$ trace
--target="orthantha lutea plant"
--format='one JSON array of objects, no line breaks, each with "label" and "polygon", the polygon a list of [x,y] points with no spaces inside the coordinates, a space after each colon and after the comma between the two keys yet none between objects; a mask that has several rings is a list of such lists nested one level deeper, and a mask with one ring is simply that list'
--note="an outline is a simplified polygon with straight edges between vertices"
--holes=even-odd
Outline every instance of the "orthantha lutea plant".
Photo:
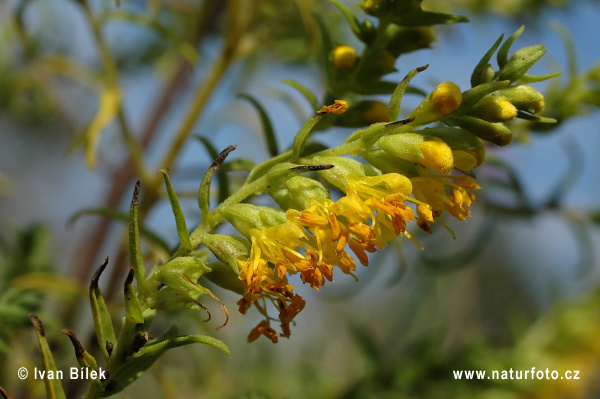
[{"label": "orthantha lutea plant", "polygon": [[[510,55],[512,45],[522,29],[503,42],[502,36],[484,56],[471,74],[471,88],[463,90],[450,81],[439,84],[410,113],[400,116],[400,105],[412,79],[428,67],[414,68],[393,90],[389,104],[360,100],[347,94],[366,94],[369,79],[385,86],[379,77],[390,71],[398,54],[395,37],[410,33],[421,41],[416,49],[431,42],[422,28],[400,28],[410,22],[392,9],[397,2],[365,1],[362,8],[380,20],[377,28],[367,19],[361,23],[339,4],[357,37],[366,45],[361,57],[348,45],[333,47],[324,34],[327,70],[330,86],[325,102],[299,130],[290,149],[253,167],[243,185],[213,208],[209,207],[212,175],[222,175],[227,168],[226,158],[236,147],[232,145],[222,151],[204,175],[197,196],[202,220],[190,233],[166,170],[161,170],[181,242],[168,261],[146,272],[141,250],[138,211],[141,185],[136,183],[130,209],[129,234],[130,268],[123,285],[126,313],[120,328],[115,328],[98,284],[109,259],[104,261],[92,278],[89,293],[96,335],[103,360],[92,357],[71,331],[62,330],[72,340],[80,367],[98,371],[84,398],[107,397],[124,389],[168,349],[192,343],[207,343],[229,354],[224,342],[202,335],[176,336],[172,331],[152,339],[147,333],[156,311],[205,308],[198,299],[206,294],[220,303],[227,316],[226,306],[207,288],[201,284],[200,276],[239,294],[238,311],[244,314],[254,309],[264,317],[248,334],[248,342],[264,336],[276,344],[281,337],[291,337],[293,319],[306,307],[305,301],[294,289],[300,283],[318,290],[343,273],[356,280],[356,268],[369,266],[369,254],[384,249],[390,241],[401,235],[426,251],[410,233],[411,225],[430,234],[439,225],[451,231],[446,222],[450,217],[463,221],[468,217],[479,187],[474,170],[485,162],[485,146],[510,144],[512,136],[509,122],[517,118],[549,123],[554,120],[537,116],[544,108],[544,96],[527,84],[549,78],[527,75],[527,71],[546,53],[542,45],[523,48]],[[350,134],[342,144],[329,148],[311,140],[311,132],[333,125],[354,126],[369,119],[373,123]],[[55,368],[40,319],[32,313],[47,372]],[[445,15],[418,10],[410,19],[416,26],[450,22]],[[65,397],[59,380],[47,380],[48,397]],[[252,205],[249,198],[263,194],[270,195],[277,207]],[[236,235],[217,234],[216,229],[227,222],[240,233]],[[489,62],[496,53],[497,70]]]}]

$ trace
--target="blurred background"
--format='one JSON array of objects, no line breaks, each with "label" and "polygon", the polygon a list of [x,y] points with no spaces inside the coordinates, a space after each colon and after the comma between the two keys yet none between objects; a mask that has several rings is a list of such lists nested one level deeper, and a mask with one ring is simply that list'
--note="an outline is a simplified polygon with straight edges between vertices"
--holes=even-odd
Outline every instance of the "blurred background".
[{"label": "blurred background", "polygon": [[[600,30],[597,23],[600,1],[485,0],[424,1],[424,9],[466,15],[472,22],[432,28],[435,38],[431,47],[400,56],[387,80],[398,82],[414,67],[429,64],[429,69],[413,80],[412,85],[427,92],[440,82],[452,80],[466,91],[473,67],[501,34],[510,35],[524,24],[526,28],[515,48],[544,43],[549,51],[532,73],[564,72],[561,77],[534,85],[546,98],[546,115],[560,120],[550,131],[531,124],[514,125],[515,140],[508,148],[488,150],[488,163],[477,172],[483,190],[468,222],[451,224],[458,238],[439,228],[430,237],[413,232],[427,251],[401,240],[372,258],[370,268],[359,271],[359,283],[344,275],[319,291],[298,287],[308,304],[292,328],[292,337],[273,345],[264,338],[248,345],[245,337],[258,318],[237,314],[237,295],[213,288],[230,310],[229,326],[214,332],[215,322],[203,323],[204,315],[193,311],[173,312],[156,321],[157,334],[175,321],[183,332],[203,332],[223,340],[232,349],[232,359],[207,347],[182,348],[169,353],[126,391],[129,397],[238,398],[600,398],[600,296],[598,256],[600,209],[600,131]],[[198,91],[209,92],[170,173],[190,228],[199,220],[195,191],[213,157],[198,137],[208,138],[217,152],[233,143],[239,146],[229,159],[259,162],[269,157],[261,120],[251,104],[236,96],[242,92],[255,97],[269,116],[281,150],[289,147],[296,132],[313,111],[304,97],[281,80],[294,79],[323,99],[327,84],[319,53],[319,35],[313,13],[326,22],[335,43],[360,47],[337,9],[323,0],[245,1],[153,0],[90,1],[87,9],[75,0],[4,0],[0,2],[0,384],[16,397],[44,397],[42,381],[19,381],[15,370],[24,365],[39,365],[39,353],[27,314],[34,310],[44,321],[59,363],[70,367],[74,361],[69,343],[58,331],[65,327],[83,336],[91,333],[86,290],[92,272],[107,254],[118,261],[124,225],[109,207],[126,213],[136,175],[127,149],[128,135],[140,141],[149,169],[156,170]],[[531,369],[580,370],[579,381],[454,380],[452,370],[527,370]],[[168,200],[161,199],[145,214],[145,227],[157,234],[167,248],[175,248],[178,239]],[[110,108],[110,86],[119,87],[123,105],[117,117],[106,120],[98,110]],[[225,63],[217,79],[209,80],[215,64],[232,38],[237,39],[234,58]],[[330,145],[341,142],[353,130],[333,128],[319,133],[319,140]],[[148,243],[148,262],[165,261],[165,254]],[[402,102],[404,115],[422,99],[414,94]],[[246,7],[245,19],[233,20],[229,8]],[[244,171],[231,172],[232,184],[245,178]],[[95,167],[90,166],[88,146],[96,149]],[[216,319],[222,316],[216,303],[207,303]],[[110,304],[115,315],[121,314],[119,297]],[[357,0],[343,2],[361,16]],[[99,27],[91,24],[87,10],[96,17]],[[372,97],[387,103],[388,96]],[[102,57],[109,52],[112,64]]]}]

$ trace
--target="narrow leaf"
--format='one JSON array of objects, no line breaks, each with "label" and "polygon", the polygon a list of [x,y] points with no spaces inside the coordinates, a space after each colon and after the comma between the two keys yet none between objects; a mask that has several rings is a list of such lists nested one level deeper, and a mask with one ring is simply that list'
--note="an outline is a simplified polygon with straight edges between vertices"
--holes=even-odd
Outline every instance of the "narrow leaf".
[{"label": "narrow leaf", "polygon": [[261,121],[268,149],[271,157],[278,155],[278,146],[272,124],[265,110],[258,101],[251,96],[246,94],[238,94],[238,97],[244,99],[248,101],[255,107],[259,114]]},{"label": "narrow leaf", "polygon": [[555,22],[556,23],[552,23],[551,28],[559,34],[564,43],[567,54],[568,66],[568,70],[569,76],[571,80],[577,78],[577,63],[575,49],[575,44],[573,38],[565,28],[559,23]]},{"label": "narrow leaf", "polygon": [[337,0],[327,0],[331,3],[336,6],[343,15],[347,21],[351,29],[355,35],[358,39],[362,39],[361,31],[358,19],[356,17],[348,7],[341,3]]},{"label": "narrow leaf", "polygon": [[541,123],[557,123],[557,120],[553,118],[545,117],[534,115],[524,111],[518,109],[517,114],[517,118],[536,122]]},{"label": "narrow leaf", "polygon": [[390,121],[397,121],[398,119],[401,102],[402,98],[406,91],[408,85],[414,76],[428,68],[429,64],[421,67],[416,68],[409,72],[406,76],[397,86],[393,93],[388,106],[388,112],[390,117]]},{"label": "narrow leaf", "polygon": [[140,189],[140,182],[139,179],[136,183],[130,207],[129,228],[129,259],[130,267],[135,270],[135,277],[139,284],[145,280],[145,270],[139,234],[138,219],[138,205]]},{"label": "narrow leaf", "polygon": [[414,12],[396,15],[392,18],[392,22],[400,26],[409,27],[431,26],[441,24],[452,24],[456,23],[469,22],[469,19],[463,16],[441,13],[419,10]]},{"label": "narrow leaf", "polygon": [[141,305],[133,288],[133,280],[135,271],[134,268],[130,268],[129,272],[125,281],[124,288],[125,305],[126,315],[127,320],[132,323],[141,324],[145,323],[143,318]]},{"label": "narrow leaf", "polygon": [[218,339],[208,336],[207,335],[195,335],[189,335],[170,338],[160,341],[155,341],[146,345],[132,357],[135,359],[144,358],[142,357],[159,355],[170,349],[195,343],[200,343],[212,346],[224,352],[227,356],[231,356],[231,353],[225,343]]},{"label": "narrow leaf", "polygon": [[298,160],[302,152],[308,138],[311,132],[313,127],[323,118],[324,114],[316,114],[308,120],[298,132],[295,137],[292,146],[292,160],[293,162]]},{"label": "narrow leaf", "polygon": [[304,96],[310,104],[315,112],[319,109],[317,97],[305,86],[300,83],[290,79],[283,79],[281,82],[290,86],[294,88]]},{"label": "narrow leaf", "polygon": [[[36,314],[30,312],[29,316],[32,323],[35,327],[44,365],[45,374],[47,377],[52,373],[55,377],[57,374],[57,369],[45,335],[45,331],[42,322]],[[47,397],[49,399],[67,399],[61,384],[61,380],[57,378],[51,379],[49,378],[44,378]]]},{"label": "narrow leaf", "polygon": [[231,356],[229,349],[223,342],[213,337],[201,335],[188,335],[184,336],[172,337],[161,340],[158,339],[145,345],[133,355],[128,360],[125,364],[109,377],[107,384],[110,388],[105,390],[105,396],[113,395],[122,390],[134,381],[158,359],[163,354],[168,350],[182,346],[197,343],[207,344],[216,348]]},{"label": "narrow leaf", "polygon": [[205,174],[199,188],[198,193],[198,201],[199,207],[202,213],[202,221],[205,222],[209,212],[210,204],[210,187],[212,179],[213,174],[218,170],[220,166],[225,160],[229,154],[231,152],[237,148],[237,146],[233,145],[223,150],[208,169]]},{"label": "narrow leaf", "polygon": [[[218,179],[219,189],[218,200],[220,204],[222,202],[229,197],[229,180],[227,172],[229,170],[236,170],[234,169],[229,169],[224,167],[232,164],[230,162],[226,164],[221,166],[216,172]],[[206,137],[196,136],[204,146],[212,160],[218,158],[219,154],[215,147],[212,144]]]},{"label": "narrow leaf", "polygon": [[501,35],[491,48],[486,53],[479,62],[472,73],[470,82],[472,87],[477,86],[485,82],[485,78],[489,62],[494,53],[500,45],[503,39],[504,35]]},{"label": "narrow leaf", "polygon": [[519,80],[547,51],[543,45],[535,45],[521,49],[514,53],[508,61],[505,67],[501,71],[498,77],[499,80],[509,80],[512,82]]},{"label": "narrow leaf", "polygon": [[108,258],[107,256],[95,272],[90,284],[89,295],[92,314],[97,338],[100,349],[107,360],[110,356],[107,349],[107,341],[114,345],[117,341],[112,322],[111,317],[105,302],[101,291],[99,287],[99,278],[108,264]]},{"label": "narrow leaf", "polygon": [[558,72],[554,73],[548,74],[547,75],[537,76],[526,74],[525,74],[519,78],[518,82],[524,84],[529,84],[536,83],[551,79],[562,75],[562,73]]},{"label": "narrow leaf", "polygon": [[189,235],[184,215],[177,197],[174,191],[171,183],[167,173],[164,169],[159,170],[163,175],[169,199],[175,219],[178,235],[180,239],[182,249],[189,253],[192,249],[192,246]]},{"label": "narrow leaf", "polygon": [[525,27],[521,26],[518,30],[509,37],[502,45],[498,51],[497,56],[497,62],[500,69],[504,68],[508,61],[508,54],[513,43],[523,32]]},{"label": "narrow leaf", "polygon": [[276,157],[271,158],[255,166],[250,173],[246,181],[246,183],[252,182],[259,178],[263,176],[275,165],[282,162],[286,162],[290,160],[291,155],[291,151],[281,154]]}]

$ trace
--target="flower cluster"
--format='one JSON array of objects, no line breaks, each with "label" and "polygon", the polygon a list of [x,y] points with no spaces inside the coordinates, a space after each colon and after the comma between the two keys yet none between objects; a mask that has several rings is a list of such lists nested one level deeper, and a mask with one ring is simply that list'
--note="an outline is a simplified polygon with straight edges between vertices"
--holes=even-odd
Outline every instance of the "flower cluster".
[{"label": "flower cluster", "polygon": [[[204,243],[222,263],[227,263],[242,283],[242,287],[212,280],[243,294],[237,305],[242,314],[254,305],[265,318],[249,333],[249,342],[263,335],[273,342],[290,335],[290,324],[305,306],[305,302],[290,283],[289,276],[298,275],[301,281],[317,290],[333,279],[335,267],[354,277],[358,263],[369,266],[369,254],[382,249],[394,238],[403,235],[423,249],[407,230],[407,224],[414,222],[417,227],[431,234],[433,223],[438,222],[451,231],[442,218],[446,214],[463,222],[470,214],[469,206],[477,199],[473,192],[480,188],[473,178],[473,170],[484,163],[486,142],[502,146],[511,142],[513,135],[508,123],[517,118],[539,122],[555,122],[537,115],[544,107],[544,96],[525,83],[548,78],[525,75],[527,71],[546,52],[542,45],[521,49],[508,58],[511,43],[522,33],[522,28],[506,40],[498,52],[499,71],[494,71],[488,61],[501,44],[500,38],[476,67],[471,78],[471,89],[463,91],[453,82],[440,83],[405,119],[399,120],[400,103],[411,79],[428,67],[415,68],[396,87],[388,105],[369,100],[351,104],[341,100],[320,109],[298,132],[289,152],[256,167],[248,177],[249,184],[264,184],[258,192],[267,192],[282,209],[236,203],[219,209],[220,217],[231,223],[246,239],[213,245],[204,237]],[[337,148],[314,150],[307,145],[311,131],[323,117],[326,126],[363,126],[370,120],[370,125],[353,133]],[[367,56],[358,57],[353,49],[347,46],[339,46],[332,51],[332,61],[337,77],[341,79],[353,69],[360,69]],[[306,172],[317,172],[328,185],[342,192],[341,198],[332,201],[328,188],[317,179],[297,175]],[[272,317],[268,312],[272,305],[278,313],[281,333],[271,326]],[[374,13],[379,9],[375,2],[366,4]]]},{"label": "flower cluster", "polygon": [[[406,230],[408,222],[418,220],[418,225],[429,232],[429,225],[446,210],[461,220],[469,214],[468,207],[476,197],[469,190],[479,188],[471,178],[426,173],[423,168],[423,176],[410,179],[398,173],[391,173],[375,176],[348,175],[345,196],[336,201],[326,200],[314,200],[306,210],[288,209],[284,223],[262,229],[254,229],[250,231],[252,245],[250,256],[239,261],[240,276],[245,286],[244,296],[238,303],[240,311],[244,313],[253,303],[266,318],[248,336],[250,342],[263,334],[276,343],[279,336],[271,326],[266,306],[269,301],[280,311],[278,317],[282,327],[281,337],[290,337],[289,324],[304,307],[305,301],[293,291],[294,287],[288,283],[288,275],[299,274],[303,282],[316,289],[324,285],[326,280],[333,281],[333,270],[336,265],[343,273],[352,275],[357,266],[351,252],[364,267],[369,265],[368,253],[372,253],[385,247],[389,241],[401,234],[413,239]],[[406,204],[410,201],[417,205],[417,219],[412,207]],[[453,195],[445,195],[447,186],[452,189]]]}]

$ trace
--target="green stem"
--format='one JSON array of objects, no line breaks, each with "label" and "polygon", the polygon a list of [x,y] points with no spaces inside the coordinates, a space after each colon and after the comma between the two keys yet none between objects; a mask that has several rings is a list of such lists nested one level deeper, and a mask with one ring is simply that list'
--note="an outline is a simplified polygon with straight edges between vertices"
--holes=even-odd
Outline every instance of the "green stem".
[{"label": "green stem", "polygon": [[[137,324],[129,321],[125,319],[123,327],[117,340],[117,343],[112,352],[106,368],[109,375],[115,375],[119,368],[121,368],[126,362],[127,350],[133,338]],[[103,389],[101,385],[96,383],[92,383],[82,399],[95,399],[103,397]]]}]

